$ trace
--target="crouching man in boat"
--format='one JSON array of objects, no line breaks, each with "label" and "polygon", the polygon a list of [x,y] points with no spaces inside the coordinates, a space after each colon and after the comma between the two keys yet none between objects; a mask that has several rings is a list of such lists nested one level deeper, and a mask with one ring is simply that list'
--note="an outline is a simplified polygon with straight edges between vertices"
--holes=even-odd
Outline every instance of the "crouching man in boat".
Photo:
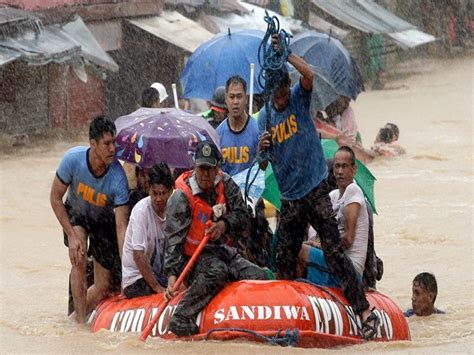
[{"label": "crouching man in boat", "polygon": [[163,258],[165,241],[164,232],[164,227],[166,219],[166,205],[174,187],[174,180],[168,166],[163,162],[152,167],[148,174],[149,188],[147,192],[149,196],[139,201],[132,210],[126,233],[122,261],[122,288],[126,297],[131,298],[164,292],[167,285],[167,279],[163,269]]},{"label": "crouching man in boat", "polygon": [[[128,218],[128,185],[126,175],[121,165],[115,158],[115,140],[116,128],[113,122],[100,115],[91,122],[89,130],[90,147],[76,147],[69,150],[64,156],[57,171],[51,188],[50,197],[51,206],[64,231],[64,243],[68,246],[71,269],[70,279],[76,319],[79,323],[85,323],[87,314],[106,296],[111,289],[113,273],[120,273],[120,259]],[[94,285],[87,289],[87,244],[89,238],[89,251],[93,257]],[[62,199],[68,190],[67,198],[64,204]]]},{"label": "crouching man in boat", "polygon": [[[361,316],[364,336],[366,340],[375,334],[374,330],[378,319],[376,313],[371,311],[361,283],[357,279],[357,274],[352,263],[345,253],[341,243],[336,221],[329,196],[330,188],[327,181],[328,169],[324,158],[322,146],[312,120],[310,111],[311,95],[313,88],[313,72],[311,66],[303,59],[290,52],[287,59],[301,75],[299,82],[293,87],[287,70],[283,69],[273,79],[270,105],[259,112],[259,127],[262,134],[259,144],[259,160],[261,169],[266,169],[270,157],[273,169],[281,193],[282,199],[279,227],[280,236],[276,248],[276,259],[278,276],[282,279],[294,279],[298,255],[302,245],[307,223],[311,224],[321,237],[322,248],[330,269],[340,280],[346,298],[356,313]],[[280,38],[275,34],[272,38],[273,49],[280,51]]]},{"label": "crouching man in boat", "polygon": [[[335,212],[342,244],[345,253],[350,259],[356,271],[359,282],[362,282],[362,277],[366,260],[369,231],[369,221],[368,212],[364,196],[362,191],[353,180],[356,173],[355,155],[351,148],[343,146],[339,148],[334,157],[333,171],[336,182],[338,188],[330,192],[329,194],[334,212]],[[307,274],[300,275],[317,284],[333,287],[340,287],[340,280],[329,269],[325,256],[322,250],[311,246],[307,244],[303,244],[299,254],[299,258]]]},{"label": "crouching man in boat", "polygon": [[[210,240],[197,260],[187,280],[189,286],[169,323],[169,330],[179,336],[187,336],[198,333],[199,329],[195,322],[198,314],[225,285],[227,281],[246,279],[261,280],[267,279],[266,271],[253,264],[239,255],[234,247],[228,246],[228,241],[236,239],[248,228],[248,213],[239,188],[229,175],[219,169],[220,154],[214,143],[200,142],[196,148],[194,169],[181,175],[176,181],[176,190],[169,200],[167,207],[167,217],[165,231],[167,246],[165,252],[165,271],[168,276],[167,298],[173,297],[172,288],[183,269],[187,260],[191,257],[205,234],[210,235]],[[212,221],[211,226],[207,227],[207,221]]]}]

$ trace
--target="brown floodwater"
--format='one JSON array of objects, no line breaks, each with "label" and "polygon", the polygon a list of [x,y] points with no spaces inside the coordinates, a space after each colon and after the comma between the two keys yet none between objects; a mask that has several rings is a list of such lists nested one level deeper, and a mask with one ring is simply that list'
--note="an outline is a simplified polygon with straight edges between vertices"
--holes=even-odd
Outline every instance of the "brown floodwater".
[{"label": "brown floodwater", "polygon": [[[370,343],[338,350],[361,352],[471,352],[474,347],[473,320],[473,211],[474,207],[473,128],[473,58],[464,58],[439,61],[415,61],[406,66],[413,73],[410,77],[390,83],[391,90],[362,93],[353,107],[366,145],[370,145],[378,129],[387,122],[394,122],[400,126],[400,144],[408,150],[405,156],[376,161],[368,165],[376,177],[376,201],[379,215],[375,217],[376,250],[384,261],[385,275],[377,288],[388,295],[403,309],[410,307],[411,281],[418,272],[431,271],[437,276],[439,291],[436,305],[448,313],[443,315],[409,319],[412,342]],[[0,221],[0,349],[2,353],[140,353],[144,352],[213,354],[222,353],[308,353],[316,350],[288,349],[243,342],[218,343],[166,342],[154,339],[144,344],[137,340],[137,335],[112,334],[105,331],[93,335],[86,327],[78,326],[66,317],[69,262],[60,227],[51,210],[49,202],[49,189],[60,159],[66,150],[78,142],[45,142],[0,155],[1,208]]]}]

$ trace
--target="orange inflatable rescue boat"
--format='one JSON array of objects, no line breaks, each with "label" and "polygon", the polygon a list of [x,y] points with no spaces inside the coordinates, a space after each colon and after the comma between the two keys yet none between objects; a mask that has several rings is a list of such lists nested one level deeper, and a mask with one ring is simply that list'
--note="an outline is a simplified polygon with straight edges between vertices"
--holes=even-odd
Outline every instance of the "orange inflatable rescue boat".
[{"label": "orange inflatable rescue boat", "polygon": [[[192,340],[228,340],[241,338],[258,341],[267,341],[274,344],[325,348],[344,345],[358,344],[364,341],[359,332],[361,321],[354,313],[343,296],[341,290],[323,287],[299,281],[241,281],[228,284],[204,309],[196,319],[201,333],[185,339]],[[92,332],[104,329],[114,332],[135,332],[138,336],[154,316],[165,305],[163,293],[128,300],[121,296],[110,298],[101,303],[91,316]],[[410,340],[410,334],[407,322],[398,306],[386,296],[376,291],[368,291],[366,295],[371,307],[375,307],[380,321],[374,341],[389,341]],[[176,340],[176,336],[168,331],[168,323],[176,307],[184,293],[181,293],[170,302],[156,323],[150,336]]]}]

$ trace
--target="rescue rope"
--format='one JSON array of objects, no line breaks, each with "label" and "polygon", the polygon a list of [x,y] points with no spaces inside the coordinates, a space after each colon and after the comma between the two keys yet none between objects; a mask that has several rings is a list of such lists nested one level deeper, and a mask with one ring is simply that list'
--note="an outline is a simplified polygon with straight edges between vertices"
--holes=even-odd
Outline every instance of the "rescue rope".
[{"label": "rescue rope", "polygon": [[226,331],[231,332],[239,332],[249,334],[254,336],[259,339],[272,345],[289,346],[295,346],[298,344],[300,336],[299,330],[296,328],[293,329],[289,328],[282,334],[281,333],[282,329],[280,328],[273,337],[269,337],[252,330],[246,329],[244,328],[230,327],[228,328],[217,328],[209,330],[206,334],[204,339],[205,341],[209,340],[209,336],[213,333]]},{"label": "rescue rope", "polygon": [[[280,29],[280,24],[277,16],[270,16],[266,10],[265,12],[264,20],[267,24],[267,29],[258,50],[258,56],[261,69],[258,78],[258,84],[262,87],[266,113],[265,122],[265,129],[269,131],[270,115],[270,102],[272,94],[277,87],[283,72],[286,72],[286,63],[291,52],[289,48],[291,35],[283,29]],[[279,51],[276,51],[271,43],[271,37],[276,34],[279,36]]]},{"label": "rescue rope", "polygon": [[294,280],[296,281],[309,284],[315,287],[329,295],[334,301],[340,305],[347,315],[353,322],[356,326],[360,336],[364,338],[365,339],[362,328],[360,327],[354,314],[348,311],[345,304],[343,304],[341,300],[335,295],[331,292],[325,287],[317,284],[306,279],[301,278]]}]

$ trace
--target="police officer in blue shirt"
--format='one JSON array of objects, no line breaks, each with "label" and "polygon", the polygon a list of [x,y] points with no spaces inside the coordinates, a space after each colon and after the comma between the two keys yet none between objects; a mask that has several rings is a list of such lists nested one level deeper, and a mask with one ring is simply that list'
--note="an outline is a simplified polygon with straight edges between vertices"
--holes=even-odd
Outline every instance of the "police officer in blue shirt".
[{"label": "police officer in blue shirt", "polygon": [[[278,277],[282,279],[294,279],[298,254],[302,244],[306,226],[309,222],[320,236],[323,251],[330,269],[340,280],[346,298],[356,313],[361,316],[363,323],[363,335],[367,340],[375,335],[379,320],[374,312],[369,311],[369,304],[365,296],[362,284],[358,280],[354,266],[344,252],[329,195],[330,187],[327,181],[328,171],[320,141],[311,117],[310,108],[313,85],[313,73],[311,67],[302,58],[290,53],[287,59],[301,75],[300,82],[292,87],[287,69],[282,70],[272,94],[269,119],[264,107],[259,113],[259,127],[262,134],[259,144],[259,152],[271,150],[272,167],[281,193],[282,203],[280,214],[279,229],[280,236],[276,249],[276,257]],[[275,50],[280,51],[279,37],[275,34],[272,38],[272,43]],[[264,170],[268,164],[267,156],[261,154],[260,165]]]}]

